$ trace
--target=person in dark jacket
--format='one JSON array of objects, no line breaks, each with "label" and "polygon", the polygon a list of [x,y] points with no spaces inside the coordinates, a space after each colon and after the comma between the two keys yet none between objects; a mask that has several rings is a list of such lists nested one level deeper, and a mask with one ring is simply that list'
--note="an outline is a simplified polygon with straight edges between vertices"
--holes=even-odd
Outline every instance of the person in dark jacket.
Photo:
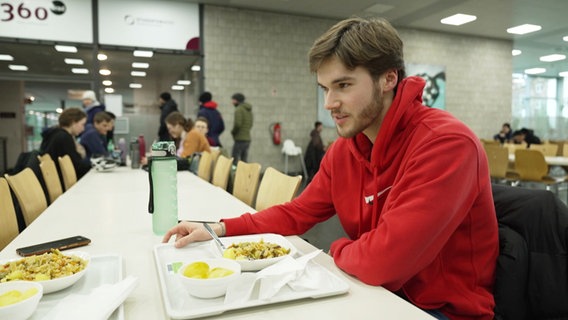
[{"label": "person in dark jacket", "polygon": [[224,122],[220,112],[217,110],[218,104],[212,100],[212,96],[210,92],[204,92],[199,98],[200,105],[197,116],[206,118],[208,122],[209,130],[207,134],[207,138],[210,146],[215,147],[221,147],[219,137],[225,129]]},{"label": "person in dark jacket", "polygon": [[531,129],[523,128],[519,130],[518,130],[513,133],[513,140],[515,144],[520,144],[525,143],[527,144],[527,148],[529,148],[531,144],[543,144],[538,136],[534,135],[534,131]]},{"label": "person in dark jacket", "polygon": [[319,169],[321,161],[325,153],[324,145],[320,134],[323,129],[323,123],[317,120],[314,124],[314,129],[310,133],[310,140],[305,154],[304,159],[308,173],[308,178],[307,182],[309,183],[312,179]]},{"label": "person in dark jacket", "polygon": [[159,100],[161,113],[160,115],[158,135],[159,141],[169,141],[173,140],[168,131],[165,121],[166,117],[171,113],[178,110],[177,103],[171,97],[170,93],[164,92],[160,95]]},{"label": "person in dark jacket", "polygon": [[85,112],[77,108],[71,108],[63,111],[59,117],[58,126],[46,129],[42,134],[43,139],[40,146],[40,154],[48,153],[54,161],[58,170],[60,177],[60,181],[62,181],[61,173],[57,159],[65,155],[69,155],[72,161],[78,180],[90,170],[91,165],[82,161],[85,154],[83,147],[77,142],[75,138],[84,131],[87,116]]},{"label": "person in dark jacket", "polygon": [[86,151],[86,156],[84,160],[89,164],[91,158],[104,157],[108,156],[107,141],[107,134],[112,128],[113,119],[108,113],[103,111],[96,114],[94,118],[94,125],[88,125],[81,137],[80,142],[84,147]]},{"label": "person in dark jacket", "polygon": [[88,90],[83,93],[82,99],[83,105],[85,109],[85,113],[87,114],[87,119],[86,124],[93,124],[93,120],[95,115],[99,112],[106,110],[106,106],[100,103],[97,99],[94,91]]},{"label": "person in dark jacket", "polygon": [[253,125],[253,118],[252,107],[249,103],[245,102],[245,96],[240,93],[235,93],[232,97],[232,102],[235,107],[235,112],[234,125],[231,133],[234,139],[234,143],[232,151],[233,163],[236,166],[239,160],[247,162],[248,158],[248,151],[251,141],[251,136],[250,132]]}]

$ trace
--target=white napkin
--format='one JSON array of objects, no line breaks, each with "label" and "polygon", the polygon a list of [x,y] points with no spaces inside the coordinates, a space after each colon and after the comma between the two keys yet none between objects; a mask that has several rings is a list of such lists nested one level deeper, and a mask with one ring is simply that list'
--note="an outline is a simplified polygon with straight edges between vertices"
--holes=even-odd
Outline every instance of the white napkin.
[{"label": "white napkin", "polygon": [[72,320],[78,319],[87,320],[107,320],[116,308],[122,304],[138,283],[138,277],[129,276],[123,280],[114,284],[104,284],[94,289],[88,294],[70,294],[61,300],[50,312],[45,315],[43,319]]},{"label": "white napkin", "polygon": [[265,268],[257,273],[243,273],[240,278],[229,286],[225,298],[225,304],[236,303],[242,303],[250,299],[255,286],[259,284],[259,299],[263,300],[267,300],[271,298],[279,292],[281,288],[288,284],[294,291],[307,290],[317,288],[319,276],[312,278],[313,272],[310,275],[305,272],[310,269],[306,267],[308,262],[318,255],[323,250],[318,250],[295,259],[290,255],[275,264]]}]

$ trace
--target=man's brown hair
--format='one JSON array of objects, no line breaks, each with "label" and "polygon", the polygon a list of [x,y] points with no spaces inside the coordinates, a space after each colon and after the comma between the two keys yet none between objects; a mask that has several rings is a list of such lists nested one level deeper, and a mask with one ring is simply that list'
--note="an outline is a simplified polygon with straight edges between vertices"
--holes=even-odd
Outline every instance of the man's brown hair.
[{"label": "man's brown hair", "polygon": [[77,108],[68,108],[70,109],[65,109],[60,115],[58,119],[58,123],[60,127],[65,128],[69,127],[75,123],[87,117],[86,113],[82,110]]}]

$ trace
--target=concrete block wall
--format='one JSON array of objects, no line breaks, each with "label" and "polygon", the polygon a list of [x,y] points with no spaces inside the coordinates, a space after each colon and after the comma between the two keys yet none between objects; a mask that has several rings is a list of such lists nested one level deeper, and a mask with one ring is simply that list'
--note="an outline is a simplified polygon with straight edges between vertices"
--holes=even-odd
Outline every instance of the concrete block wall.
[{"label": "concrete block wall", "polygon": [[[233,123],[233,107],[230,102],[231,95],[236,92],[242,92],[253,106],[255,120],[253,130],[249,161],[260,162],[264,168],[271,166],[283,171],[285,161],[280,152],[281,146],[272,145],[269,129],[270,123],[281,122],[283,139],[290,138],[305,149],[309,139],[309,133],[317,116],[317,105],[316,77],[308,71],[307,53],[314,40],[337,21],[335,20],[306,17],[205,5],[203,21],[204,28],[203,33],[205,90],[212,92],[214,100],[218,102],[227,128],[220,141],[230,153],[233,143],[230,133]],[[446,93],[446,109],[467,124],[480,137],[490,136],[500,128],[502,122],[509,121],[511,116],[512,42],[416,30],[400,29],[399,33],[405,44],[405,59],[407,63],[446,65],[447,88]],[[323,134],[324,141],[336,139],[335,128],[325,128]],[[299,162],[294,159],[290,164],[290,171],[301,172]]]}]

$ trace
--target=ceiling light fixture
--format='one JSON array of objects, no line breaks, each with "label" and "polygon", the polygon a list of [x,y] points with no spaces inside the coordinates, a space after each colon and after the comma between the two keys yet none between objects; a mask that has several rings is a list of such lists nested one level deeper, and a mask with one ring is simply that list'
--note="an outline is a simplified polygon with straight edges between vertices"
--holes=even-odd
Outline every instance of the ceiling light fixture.
[{"label": "ceiling light fixture", "polygon": [[97,58],[99,61],[103,61],[107,60],[108,56],[106,54],[100,53],[97,56]]},{"label": "ceiling light fixture", "polygon": [[538,25],[528,24],[525,24],[509,28],[505,31],[508,33],[521,35],[529,33],[538,31],[542,29],[542,27]]},{"label": "ceiling light fixture", "polygon": [[530,75],[539,74],[546,72],[546,69],[544,68],[529,68],[531,69],[526,69],[523,71],[527,74],[532,74]]},{"label": "ceiling light fixture", "polygon": [[85,68],[72,68],[72,73],[79,74],[88,74],[89,72],[89,70]]},{"label": "ceiling light fixture", "polygon": [[538,59],[541,61],[546,62],[551,62],[558,61],[566,59],[566,56],[562,54],[549,54],[551,55],[542,56]]},{"label": "ceiling light fixture", "polygon": [[184,86],[180,85],[172,85],[171,88],[173,90],[184,90]]},{"label": "ceiling light fixture", "polygon": [[14,71],[28,71],[28,67],[24,65],[9,65],[8,68]]},{"label": "ceiling light fixture", "polygon": [[6,54],[0,54],[0,61],[12,61],[14,60],[13,56]]},{"label": "ceiling light fixture", "polygon": [[140,71],[131,71],[131,76],[138,77],[144,77],[146,76],[146,72]]},{"label": "ceiling light fixture", "polygon": [[562,71],[564,72],[559,72],[559,74],[557,74],[561,77],[568,77],[568,71]]},{"label": "ceiling light fixture", "polygon": [[82,59],[66,58],[64,60],[66,64],[73,65],[83,65],[84,63]]},{"label": "ceiling light fixture", "polygon": [[103,90],[107,93],[113,93],[116,91],[112,88],[108,87]]},{"label": "ceiling light fixture", "polygon": [[133,53],[134,56],[139,57],[147,57],[149,58],[153,56],[153,52],[151,51],[139,50],[135,50]]},{"label": "ceiling light fixture", "polygon": [[142,88],[142,84],[136,83],[131,83],[130,82],[129,87],[133,89],[137,89]]},{"label": "ceiling light fixture", "polygon": [[179,85],[190,85],[191,83],[191,81],[189,80],[178,80],[177,83]]},{"label": "ceiling light fixture", "polygon": [[132,65],[133,68],[140,68],[145,69],[149,68],[149,63],[139,62],[133,62]]},{"label": "ceiling light fixture", "polygon": [[512,55],[515,56],[521,55],[522,53],[522,51],[517,49],[513,49],[512,51]]},{"label": "ceiling light fixture", "polygon": [[476,16],[472,15],[458,13],[451,16],[449,16],[440,20],[441,24],[453,25],[457,26],[465,24],[476,20],[477,18]]},{"label": "ceiling light fixture", "polygon": [[110,86],[112,85],[112,81],[110,80],[106,80],[102,81],[102,84],[105,86]]},{"label": "ceiling light fixture", "polygon": [[202,68],[198,65],[193,65],[191,68],[192,71],[200,71],[201,69]]},{"label": "ceiling light fixture", "polygon": [[75,53],[77,52],[77,48],[73,46],[59,45],[55,45],[55,49],[59,52],[64,52]]},{"label": "ceiling light fixture", "polygon": [[101,75],[106,76],[110,75],[111,73],[111,71],[107,69],[100,69],[99,72]]}]

